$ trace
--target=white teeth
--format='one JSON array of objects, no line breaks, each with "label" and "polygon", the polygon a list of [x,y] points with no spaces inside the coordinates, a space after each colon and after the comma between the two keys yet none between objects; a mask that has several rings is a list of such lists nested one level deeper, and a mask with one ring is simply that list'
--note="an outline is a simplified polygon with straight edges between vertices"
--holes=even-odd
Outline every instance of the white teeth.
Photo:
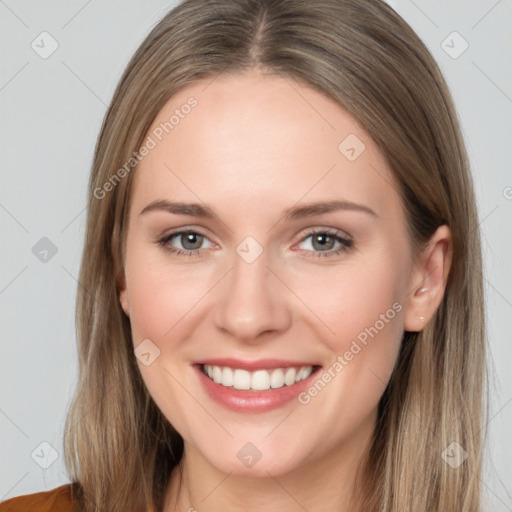
[{"label": "white teeth", "polygon": [[247,390],[251,388],[251,375],[248,371],[240,369],[235,369],[233,377],[233,388],[240,390]]},{"label": "white teeth", "polygon": [[240,390],[249,390],[262,391],[271,389],[278,389],[284,386],[290,386],[309,377],[313,370],[313,366],[297,367],[279,368],[267,370],[259,370],[252,372],[240,369],[233,369],[229,367],[222,367],[210,365],[203,365],[203,372],[211,379],[218,384]]},{"label": "white teeth", "polygon": [[295,383],[296,381],[297,372],[296,372],[295,368],[288,368],[284,376],[284,381],[287,386],[289,386]]},{"label": "white teeth", "polygon": [[224,367],[222,371],[222,377],[221,382],[226,386],[232,386],[234,378],[233,377],[233,371],[232,369],[228,367]]},{"label": "white teeth", "polygon": [[303,380],[308,377],[312,373],[309,371],[309,367],[302,367],[297,375],[297,381]]},{"label": "white teeth", "polygon": [[270,384],[272,388],[279,388],[283,387],[285,382],[284,375],[283,371],[280,369],[276,369],[274,370],[273,370],[270,376]]},{"label": "white teeth", "polygon": [[222,370],[220,367],[216,366],[214,366],[213,369],[213,378],[214,382],[219,383],[221,383],[222,377]]},{"label": "white teeth", "polygon": [[270,378],[269,373],[265,370],[258,370],[252,374],[251,388],[255,390],[268,390],[270,387]]}]

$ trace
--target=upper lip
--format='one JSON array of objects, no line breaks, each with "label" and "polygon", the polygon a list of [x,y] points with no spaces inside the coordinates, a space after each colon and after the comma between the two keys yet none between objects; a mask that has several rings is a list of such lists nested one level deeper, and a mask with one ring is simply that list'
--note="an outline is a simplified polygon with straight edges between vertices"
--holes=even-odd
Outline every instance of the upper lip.
[{"label": "upper lip", "polygon": [[212,358],[199,361],[195,364],[212,366],[227,367],[238,369],[243,369],[249,371],[254,371],[262,369],[268,369],[311,366],[320,366],[311,362],[285,360],[279,359],[273,359],[243,360],[232,358]]}]

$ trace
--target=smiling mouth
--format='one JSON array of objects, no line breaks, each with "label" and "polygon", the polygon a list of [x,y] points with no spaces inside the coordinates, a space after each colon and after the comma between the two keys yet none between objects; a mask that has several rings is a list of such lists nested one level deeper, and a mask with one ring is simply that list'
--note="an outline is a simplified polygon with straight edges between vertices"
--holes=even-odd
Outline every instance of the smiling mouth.
[{"label": "smiling mouth", "polygon": [[317,365],[266,369],[261,369],[254,371],[250,371],[223,366],[201,364],[201,372],[214,382],[222,386],[236,390],[259,391],[263,391],[293,386],[296,383],[306,379],[321,367]]}]

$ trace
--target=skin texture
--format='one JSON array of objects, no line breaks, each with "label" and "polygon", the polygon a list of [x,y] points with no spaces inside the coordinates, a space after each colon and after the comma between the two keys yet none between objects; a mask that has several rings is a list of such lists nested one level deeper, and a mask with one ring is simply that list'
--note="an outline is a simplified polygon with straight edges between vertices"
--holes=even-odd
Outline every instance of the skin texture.
[{"label": "skin texture", "polygon": [[[414,259],[401,200],[393,184],[393,175],[374,142],[336,102],[289,79],[253,71],[194,82],[172,97],[156,118],[150,132],[192,96],[199,102],[141,161],[134,177],[124,272],[120,285],[120,301],[131,322],[134,347],[149,338],[161,353],[149,367],[138,362],[145,383],[155,402],[186,441],[181,468],[184,480],[178,491],[179,471],[174,471],[166,495],[167,510],[302,510],[348,510],[357,467],[374,431],[378,404],[393,369],[404,330],[421,330],[441,301],[450,265],[450,232],[446,226],[439,227],[425,251]],[[214,402],[201,387],[191,364],[203,358],[230,357],[247,360],[270,358],[315,362],[326,369],[350,348],[357,336],[379,320],[394,305],[399,310],[323,389],[305,405],[294,400],[275,410],[256,414],[233,412]],[[375,215],[360,211],[343,210],[292,220],[281,218],[285,208],[334,199],[348,201],[371,208]],[[140,212],[155,199],[208,204],[217,217],[205,219],[159,211]],[[187,227],[205,236],[187,244],[186,236],[173,238],[166,246],[197,251],[193,256],[173,254],[157,244],[158,238]],[[321,228],[338,231],[340,236],[352,238],[354,246],[332,257],[317,257],[343,247],[333,239],[322,246],[310,232]],[[337,147],[351,133],[365,144],[365,150],[352,162]],[[247,236],[253,237],[264,252],[249,264],[235,250]],[[236,454],[249,441],[263,454],[260,460],[248,469]]]}]

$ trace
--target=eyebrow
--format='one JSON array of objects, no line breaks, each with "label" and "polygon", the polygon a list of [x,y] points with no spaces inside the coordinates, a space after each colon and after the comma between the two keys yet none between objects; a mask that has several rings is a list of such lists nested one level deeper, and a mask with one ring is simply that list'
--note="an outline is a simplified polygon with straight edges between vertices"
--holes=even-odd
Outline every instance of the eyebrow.
[{"label": "eyebrow", "polygon": [[[294,220],[319,215],[336,211],[345,210],[366,213],[376,217],[379,217],[372,209],[367,206],[343,200],[330,200],[332,201],[308,203],[304,205],[292,207],[284,210],[283,214],[284,220]],[[172,214],[193,216],[200,218],[212,219],[216,217],[213,209],[206,205],[198,203],[192,203],[176,202],[165,200],[155,200],[142,209],[140,215],[155,211],[164,211]]]}]

